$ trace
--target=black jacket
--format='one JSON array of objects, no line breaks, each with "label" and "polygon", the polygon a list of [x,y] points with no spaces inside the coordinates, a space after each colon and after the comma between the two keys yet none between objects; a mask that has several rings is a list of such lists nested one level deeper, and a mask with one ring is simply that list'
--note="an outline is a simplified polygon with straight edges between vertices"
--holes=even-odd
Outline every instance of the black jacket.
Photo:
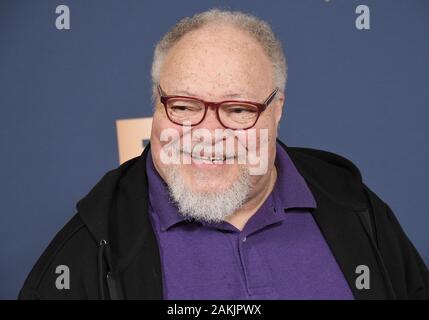
[{"label": "black jacket", "polygon": [[[132,159],[106,174],[90,192],[77,205],[77,213],[56,236],[33,268],[19,294],[19,299],[163,299],[160,258],[157,242],[148,215],[148,196],[145,163],[150,146],[147,146],[141,156]],[[429,272],[418,253],[404,233],[390,208],[363,184],[359,170],[349,161],[332,153],[311,149],[286,147],[282,144],[313,193],[317,203],[313,215],[336,259],[356,299],[429,299]],[[370,271],[370,289],[357,289],[355,282],[358,275],[355,268],[359,265],[367,265]],[[60,265],[66,265],[70,272],[70,288],[59,290],[55,285],[58,275],[55,268]]]}]

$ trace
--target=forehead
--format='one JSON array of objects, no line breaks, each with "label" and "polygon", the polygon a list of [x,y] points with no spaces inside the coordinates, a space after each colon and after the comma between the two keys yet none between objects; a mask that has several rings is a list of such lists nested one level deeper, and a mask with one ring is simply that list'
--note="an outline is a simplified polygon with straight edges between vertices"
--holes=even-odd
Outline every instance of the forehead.
[{"label": "forehead", "polygon": [[170,90],[185,91],[194,93],[203,91],[214,92],[221,90],[225,93],[268,91],[273,85],[273,72],[271,62],[261,45],[248,33],[233,26],[225,25],[209,25],[197,30],[189,32],[172,47],[165,57],[160,74],[161,83]]}]

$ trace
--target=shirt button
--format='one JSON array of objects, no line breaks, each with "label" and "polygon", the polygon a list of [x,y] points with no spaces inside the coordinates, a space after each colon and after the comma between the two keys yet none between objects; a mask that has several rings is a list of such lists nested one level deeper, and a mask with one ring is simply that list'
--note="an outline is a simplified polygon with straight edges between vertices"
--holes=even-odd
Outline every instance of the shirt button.
[{"label": "shirt button", "polygon": [[247,238],[246,235],[244,238],[243,236],[242,242],[246,242]]}]

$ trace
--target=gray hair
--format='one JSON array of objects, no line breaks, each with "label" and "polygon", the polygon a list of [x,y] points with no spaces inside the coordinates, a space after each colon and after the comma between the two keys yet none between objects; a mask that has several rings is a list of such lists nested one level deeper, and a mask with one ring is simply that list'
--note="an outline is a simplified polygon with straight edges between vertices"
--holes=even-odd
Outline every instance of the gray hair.
[{"label": "gray hair", "polygon": [[237,11],[229,11],[216,9],[212,9],[207,11],[197,14],[192,17],[186,17],[182,19],[165,34],[155,47],[151,73],[152,77],[153,98],[157,97],[157,85],[159,84],[161,67],[168,51],[186,34],[191,31],[196,30],[210,23],[220,23],[229,24],[247,32],[261,45],[267,55],[271,60],[274,72],[274,83],[281,91],[285,90],[287,75],[287,67],[286,60],[280,40],[276,37],[268,23],[252,15]]}]

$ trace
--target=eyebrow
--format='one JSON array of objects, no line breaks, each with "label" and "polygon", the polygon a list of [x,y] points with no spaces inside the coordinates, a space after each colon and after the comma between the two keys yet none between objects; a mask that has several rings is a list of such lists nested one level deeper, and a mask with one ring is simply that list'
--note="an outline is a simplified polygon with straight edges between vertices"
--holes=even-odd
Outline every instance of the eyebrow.
[{"label": "eyebrow", "polygon": [[[233,99],[255,100],[259,100],[252,94],[244,92],[240,93],[228,93],[222,96],[222,100]],[[177,90],[179,91],[175,91],[174,95],[183,95],[192,97],[196,97],[202,99],[200,96],[187,91],[188,90]]]}]

